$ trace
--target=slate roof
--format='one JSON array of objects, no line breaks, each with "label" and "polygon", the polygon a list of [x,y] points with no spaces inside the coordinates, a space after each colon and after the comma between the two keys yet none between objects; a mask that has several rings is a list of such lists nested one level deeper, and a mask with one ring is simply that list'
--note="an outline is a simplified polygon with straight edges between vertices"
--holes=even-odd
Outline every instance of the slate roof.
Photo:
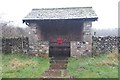
[{"label": "slate roof", "polygon": [[32,9],[32,11],[22,20],[39,20],[50,19],[54,19],[52,20],[57,19],[74,19],[89,18],[98,18],[95,12],[92,7],[70,7],[66,8],[46,8],[36,9]]}]

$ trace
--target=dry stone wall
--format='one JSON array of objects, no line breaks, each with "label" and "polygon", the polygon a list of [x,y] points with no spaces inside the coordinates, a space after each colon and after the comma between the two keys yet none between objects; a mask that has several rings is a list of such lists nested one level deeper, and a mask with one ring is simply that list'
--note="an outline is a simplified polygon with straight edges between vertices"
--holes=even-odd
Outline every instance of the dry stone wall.
[{"label": "dry stone wall", "polygon": [[82,55],[96,55],[101,53],[105,53],[112,52],[114,50],[120,50],[120,42],[119,44],[120,37],[112,37],[109,36],[105,37],[92,37],[92,47],[90,43],[89,45],[89,42],[85,42],[75,41],[71,41],[71,56],[80,57]]},{"label": "dry stone wall", "polygon": [[29,42],[28,37],[15,37],[13,38],[2,38],[2,53],[10,53],[21,52],[28,53],[29,49]]},{"label": "dry stone wall", "polygon": [[101,53],[112,52],[114,50],[118,49],[119,51],[119,41],[120,37],[114,37],[108,36],[106,37],[92,37],[93,41],[92,46],[93,46],[92,50],[93,48],[93,54],[96,54],[99,53],[97,54]]},{"label": "dry stone wall", "polygon": [[[71,51],[71,56],[75,56],[78,57],[82,55],[94,55],[102,53],[112,52],[112,51],[117,49],[120,50],[120,45],[119,40],[120,42],[120,37],[109,37],[111,36],[103,37],[94,37],[93,35],[92,40],[92,47],[91,44],[89,42],[75,41],[71,41],[70,44],[71,49],[70,53]],[[29,44],[29,41],[27,37],[22,37],[24,38],[3,38],[2,41],[2,52],[5,53],[11,53],[20,52],[32,54],[39,55],[41,55],[39,56],[43,55],[47,57],[48,57],[49,53],[49,42],[47,41],[41,41],[31,44]]]}]

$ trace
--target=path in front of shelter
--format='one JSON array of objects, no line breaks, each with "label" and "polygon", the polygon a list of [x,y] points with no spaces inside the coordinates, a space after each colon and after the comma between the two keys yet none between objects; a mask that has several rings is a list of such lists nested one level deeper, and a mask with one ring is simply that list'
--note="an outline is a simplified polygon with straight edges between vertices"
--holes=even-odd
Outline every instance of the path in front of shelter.
[{"label": "path in front of shelter", "polygon": [[68,58],[64,57],[58,57],[54,58],[51,58],[50,61],[50,66],[48,70],[44,72],[45,73],[41,76],[44,78],[70,78],[70,77],[67,72],[66,67],[67,69]]}]

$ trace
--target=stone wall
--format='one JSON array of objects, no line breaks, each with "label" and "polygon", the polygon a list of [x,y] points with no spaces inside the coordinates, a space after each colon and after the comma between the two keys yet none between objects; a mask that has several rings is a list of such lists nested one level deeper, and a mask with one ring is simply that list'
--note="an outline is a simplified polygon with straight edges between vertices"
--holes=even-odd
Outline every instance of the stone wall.
[{"label": "stone wall", "polygon": [[74,56],[78,57],[82,55],[89,55],[91,52],[91,45],[87,42],[73,41],[71,41],[71,56],[74,57]]},{"label": "stone wall", "polygon": [[36,42],[35,40],[34,43],[29,43],[29,54],[33,54],[37,56],[41,56],[48,57],[49,55],[49,42],[48,41],[44,41],[40,40],[43,38],[43,35],[41,35],[41,28],[40,30],[41,27],[36,24],[33,23],[29,25],[32,31],[34,32]]},{"label": "stone wall", "polygon": [[92,22],[84,22],[83,25],[83,32],[82,30],[83,34],[82,32],[83,37],[83,41],[71,41],[71,56],[77,56],[75,57],[79,56],[78,57],[82,55],[87,55],[91,53],[92,51],[92,36],[91,32]]},{"label": "stone wall", "polygon": [[120,44],[119,46],[120,42],[119,44],[120,37],[112,37],[109,36],[105,37],[92,37],[92,47],[90,43],[89,45],[89,42],[85,42],[75,41],[71,41],[71,56],[81,57],[79,56],[84,55],[97,55],[101,53],[104,53],[102,54],[107,53],[108,53],[118,49],[119,51],[120,49]]},{"label": "stone wall", "polygon": [[114,50],[118,49],[119,45],[118,44],[118,40],[120,37],[112,37],[109,36],[105,37],[92,37],[93,41],[92,46],[93,44],[93,49],[92,53],[95,54],[96,54],[99,53],[97,54],[101,53],[112,52]]},{"label": "stone wall", "polygon": [[87,43],[92,44],[92,33],[91,29],[92,25],[92,22],[84,22],[83,27],[84,25],[83,32],[83,41],[85,42],[89,42]]},{"label": "stone wall", "polygon": [[41,56],[43,55],[48,56],[49,54],[49,42],[47,41],[41,41],[39,42],[38,42],[34,44],[29,44],[29,49],[30,47],[29,52],[31,54],[33,54]]},{"label": "stone wall", "polygon": [[2,38],[2,53],[14,53],[19,52],[20,54],[20,52],[24,53],[28,53],[29,51],[29,41],[28,37],[16,37],[12,38]]}]

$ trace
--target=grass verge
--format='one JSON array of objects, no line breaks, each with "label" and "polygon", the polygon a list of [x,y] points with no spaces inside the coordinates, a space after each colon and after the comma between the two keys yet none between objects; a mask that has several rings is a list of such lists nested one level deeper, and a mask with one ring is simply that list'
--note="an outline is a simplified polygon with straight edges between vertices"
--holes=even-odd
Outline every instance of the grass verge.
[{"label": "grass verge", "polygon": [[16,54],[2,54],[2,77],[5,78],[40,78],[44,71],[46,71],[49,67],[50,63],[49,65],[49,59],[39,57],[23,54],[18,53]]},{"label": "grass verge", "polygon": [[2,76],[2,53],[0,53],[0,80],[1,80]]},{"label": "grass verge", "polygon": [[67,69],[70,76],[72,76],[78,78],[118,78],[118,53],[116,52],[109,54],[100,54],[99,56],[91,57],[86,57],[88,56],[84,57],[80,57],[79,59],[73,58],[69,58],[69,61]]}]

